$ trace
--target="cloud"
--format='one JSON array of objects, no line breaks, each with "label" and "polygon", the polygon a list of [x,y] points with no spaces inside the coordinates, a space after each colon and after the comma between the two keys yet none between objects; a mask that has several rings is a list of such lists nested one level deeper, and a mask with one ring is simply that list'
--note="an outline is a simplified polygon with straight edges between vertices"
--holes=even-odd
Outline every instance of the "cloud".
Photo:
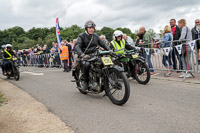
[{"label": "cloud", "polygon": [[60,20],[60,26],[64,27],[68,27],[74,24],[76,24],[83,27],[85,21],[91,19],[95,21],[97,28],[101,28],[104,26],[115,28],[120,27],[126,27],[130,28],[133,32],[143,25],[148,29],[151,28],[158,32],[159,30],[164,28],[165,25],[169,24],[169,20],[172,18],[178,19],[185,18],[189,27],[192,28],[194,25],[194,20],[199,17],[200,7],[200,0],[194,0],[190,1],[186,0],[167,0],[169,1],[153,0],[142,1],[134,0],[125,0],[121,1],[111,0],[57,0],[58,1],[52,0],[1,0],[0,3],[0,13],[1,19],[0,23],[1,27],[0,28],[1,30],[15,26],[20,26],[27,30],[33,27],[50,27],[55,26],[55,20],[58,16]]}]

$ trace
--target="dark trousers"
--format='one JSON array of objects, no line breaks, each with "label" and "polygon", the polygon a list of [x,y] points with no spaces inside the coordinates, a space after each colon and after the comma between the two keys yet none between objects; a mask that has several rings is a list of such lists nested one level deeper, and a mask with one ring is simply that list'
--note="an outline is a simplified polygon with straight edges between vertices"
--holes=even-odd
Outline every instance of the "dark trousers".
[{"label": "dark trousers", "polygon": [[[182,70],[183,69],[183,64],[182,64],[181,56],[179,54],[177,50],[176,47],[173,47],[173,50],[172,50],[172,62],[173,62],[173,68],[175,70],[177,69],[177,59],[178,59],[179,62],[179,70]],[[176,59],[176,58],[178,58]]]},{"label": "dark trousers", "polygon": [[87,82],[89,82],[89,75],[90,63],[86,61],[82,61],[81,64],[81,68],[83,72],[84,81]]},{"label": "dark trousers", "polygon": [[68,64],[68,60],[62,60],[62,61],[64,65],[64,71],[68,72],[69,70]]}]

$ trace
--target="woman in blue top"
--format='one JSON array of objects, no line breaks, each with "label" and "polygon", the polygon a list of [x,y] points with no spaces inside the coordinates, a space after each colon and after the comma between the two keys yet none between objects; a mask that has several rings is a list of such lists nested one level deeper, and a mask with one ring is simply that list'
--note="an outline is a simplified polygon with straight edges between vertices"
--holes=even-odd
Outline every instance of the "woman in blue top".
[{"label": "woman in blue top", "polygon": [[173,40],[173,36],[171,32],[171,27],[168,25],[166,25],[164,29],[164,34],[163,32],[164,37],[163,37],[162,41],[161,41],[157,43],[161,43],[161,48],[165,48],[167,47],[171,48],[169,50],[169,55],[167,56],[166,54],[164,55],[163,56],[162,62],[166,69],[167,69],[167,74],[166,72],[165,76],[171,76],[172,74],[171,70],[172,70],[173,65],[172,64],[172,53],[171,49],[172,43],[171,41]]}]

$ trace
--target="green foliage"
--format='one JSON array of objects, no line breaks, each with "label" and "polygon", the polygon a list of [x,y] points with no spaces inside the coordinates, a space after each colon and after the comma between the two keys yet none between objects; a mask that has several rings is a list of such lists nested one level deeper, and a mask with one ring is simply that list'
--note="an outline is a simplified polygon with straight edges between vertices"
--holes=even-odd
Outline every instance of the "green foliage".
[{"label": "green foliage", "polygon": [[3,94],[0,93],[0,107],[1,105],[4,101],[5,97],[4,99]]},{"label": "green foliage", "polygon": [[164,31],[162,30],[161,29],[159,34],[161,39],[163,36]]},{"label": "green foliage", "polygon": [[149,29],[148,31],[150,34],[151,38],[155,38],[156,36],[156,34],[154,30],[153,29]]},{"label": "green foliage", "polygon": [[114,30],[112,28],[108,27],[104,27],[102,28],[100,33],[106,36],[106,39],[109,41],[113,40],[113,36]]},{"label": "green foliage", "polygon": [[[24,31],[24,29],[18,26],[16,26],[11,28],[3,30],[4,31],[0,30],[0,46],[4,44],[8,44],[8,43],[12,44],[14,49],[18,50],[19,49],[27,49],[33,47],[35,47],[36,44],[38,44],[41,46],[43,46],[45,44],[47,44],[49,48],[50,47],[52,46],[52,42],[57,42],[56,33],[56,27],[46,28],[36,28],[34,27],[28,30],[29,31]],[[64,40],[70,41],[72,39],[76,39],[80,33],[84,32],[85,30],[84,28],[80,27],[77,25],[72,25],[71,27],[61,28],[61,39]],[[128,28],[124,28],[118,27],[120,28],[115,29],[108,27],[104,27],[101,29],[97,29],[95,32],[99,35],[105,35],[107,40],[111,42],[113,38],[113,34],[115,30],[120,30],[135,40],[136,38],[136,34],[132,33],[130,29]]]}]

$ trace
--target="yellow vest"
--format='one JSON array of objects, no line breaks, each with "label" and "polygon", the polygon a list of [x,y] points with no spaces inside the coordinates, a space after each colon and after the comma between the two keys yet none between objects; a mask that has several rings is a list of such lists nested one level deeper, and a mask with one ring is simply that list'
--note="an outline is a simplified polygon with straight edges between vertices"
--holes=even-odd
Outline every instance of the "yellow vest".
[{"label": "yellow vest", "polygon": [[119,54],[123,54],[125,49],[125,41],[123,38],[120,42],[121,46],[114,40],[110,43],[113,45],[114,49],[114,53]]}]

